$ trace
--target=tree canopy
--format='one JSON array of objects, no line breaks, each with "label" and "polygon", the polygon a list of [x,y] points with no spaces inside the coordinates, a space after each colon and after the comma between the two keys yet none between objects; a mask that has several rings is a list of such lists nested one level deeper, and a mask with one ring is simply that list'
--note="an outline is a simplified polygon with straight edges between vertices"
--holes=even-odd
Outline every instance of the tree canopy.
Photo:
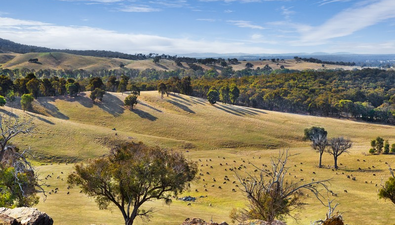
[{"label": "tree canopy", "polygon": [[152,209],[145,210],[140,207],[148,201],[156,199],[164,199],[167,204],[171,202],[170,195],[176,195],[181,192],[186,188],[188,183],[194,179],[197,172],[197,164],[186,159],[181,153],[166,150],[155,147],[148,147],[141,143],[130,143],[126,144],[122,144],[112,149],[109,155],[92,161],[88,165],[80,164],[75,166],[75,173],[70,174],[68,178],[68,183],[79,186],[82,190],[82,192],[95,199],[100,209],[107,209],[112,202],[121,212],[125,221],[125,225],[132,225],[136,217],[144,217],[148,216],[152,213]]}]

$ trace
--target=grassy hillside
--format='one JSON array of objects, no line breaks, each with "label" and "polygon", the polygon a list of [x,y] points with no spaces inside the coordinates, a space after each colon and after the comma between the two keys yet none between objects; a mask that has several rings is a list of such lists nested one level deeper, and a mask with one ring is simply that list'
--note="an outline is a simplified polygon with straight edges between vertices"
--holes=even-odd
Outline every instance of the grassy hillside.
[{"label": "grassy hillside", "polygon": [[[395,127],[375,124],[361,123],[350,121],[275,112],[222,104],[210,105],[206,100],[183,95],[171,95],[162,99],[157,92],[142,92],[136,109],[132,111],[124,108],[122,102],[125,96],[119,93],[107,93],[101,104],[93,104],[88,97],[90,93],[84,93],[79,97],[40,98],[34,105],[35,113],[24,113],[17,109],[19,104],[14,104],[15,108],[4,107],[2,111],[11,111],[16,115],[27,114],[34,117],[37,128],[33,135],[16,138],[14,142],[23,147],[29,147],[41,157],[41,163],[37,163],[41,178],[53,173],[52,178],[46,180],[49,191],[58,187],[59,193],[49,195],[46,201],[41,201],[36,207],[54,217],[56,224],[118,224],[122,222],[121,214],[115,209],[111,211],[99,211],[93,200],[81,195],[78,189],[67,190],[66,175],[71,172],[74,160],[85,160],[105,154],[115,140],[131,140],[183,151],[189,159],[197,161],[203,175],[193,183],[190,190],[180,196],[193,195],[199,199],[189,207],[186,202],[174,199],[170,207],[159,201],[149,203],[148,207],[153,206],[157,210],[150,224],[179,224],[188,217],[200,217],[206,220],[223,221],[231,221],[228,217],[230,210],[235,207],[241,207],[246,203],[246,199],[233,183],[235,174],[228,169],[241,166],[239,173],[253,172],[253,164],[259,166],[270,162],[270,157],[278,154],[278,150],[288,149],[293,156],[289,163],[291,175],[289,179],[294,181],[331,178],[330,188],[339,195],[334,200],[340,204],[339,209],[348,224],[391,224],[395,218],[392,214],[393,204],[388,201],[379,200],[377,196],[378,186],[389,177],[387,161],[390,165],[394,160],[395,155],[368,156],[364,154],[369,150],[370,140],[378,136],[388,139],[391,143],[395,142]],[[318,156],[302,139],[304,127],[323,126],[329,133],[329,137],[340,136],[350,137],[355,143],[350,153],[339,157],[340,168],[337,172],[331,170],[333,160],[324,153],[324,169],[317,168]],[[311,197],[306,197],[307,205],[298,214],[299,224],[306,224],[325,217],[327,209]],[[297,224],[295,220],[289,219],[287,224]],[[231,180],[223,184],[225,175]],[[347,178],[347,175],[356,177],[356,181]],[[139,219],[137,224],[147,224]],[[52,160],[52,164],[45,161]]]},{"label": "grassy hillside", "polygon": [[[87,71],[110,70],[120,69],[120,63],[124,64],[126,68],[143,70],[147,69],[166,70],[189,69],[188,65],[184,62],[182,67],[177,66],[174,61],[170,60],[161,59],[159,63],[154,63],[152,59],[142,60],[130,60],[115,58],[107,58],[75,55],[66,53],[56,52],[50,53],[32,53],[20,54],[0,53],[0,64],[2,68],[13,69],[22,69],[24,68],[38,70],[42,69],[65,70],[77,70],[82,69]],[[283,65],[285,68],[294,70],[317,69],[322,69],[322,65],[320,64],[305,62],[297,62],[294,60],[285,60],[284,62],[274,63],[269,60],[264,61],[251,61],[255,68],[259,67],[263,68],[267,64],[274,69],[279,69]],[[357,67],[333,65],[326,65],[325,68],[331,69],[342,68],[340,69],[350,70]],[[231,65],[235,71],[245,69],[246,61],[242,61],[236,65]],[[29,59],[38,59],[38,63],[28,63]],[[208,70],[212,66],[207,66],[198,64]],[[219,72],[219,67],[217,68]]]}]

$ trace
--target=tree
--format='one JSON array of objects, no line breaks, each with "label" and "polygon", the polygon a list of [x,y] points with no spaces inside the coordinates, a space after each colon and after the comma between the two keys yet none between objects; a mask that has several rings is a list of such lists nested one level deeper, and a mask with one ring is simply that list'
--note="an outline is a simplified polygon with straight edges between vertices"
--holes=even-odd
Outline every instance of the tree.
[{"label": "tree", "polygon": [[323,128],[319,127],[312,127],[310,128],[306,128],[304,131],[304,139],[308,139],[308,140],[312,141],[312,148],[318,152],[319,154],[319,168],[322,168],[322,156],[324,152],[328,145],[327,135],[327,131]]},{"label": "tree", "polygon": [[211,88],[210,89],[207,94],[207,98],[210,104],[212,104],[212,105],[216,103],[219,99],[219,94],[217,90],[215,90],[217,89],[213,87]]},{"label": "tree", "polygon": [[9,91],[13,89],[14,87],[13,81],[8,77],[4,75],[0,75],[0,95],[5,96],[8,92]]},{"label": "tree", "polygon": [[239,90],[235,84],[232,84],[230,87],[230,89],[229,96],[232,103],[233,104],[235,104],[238,98],[239,98],[240,92]]},{"label": "tree", "polygon": [[384,143],[384,139],[380,137],[376,137],[378,138],[371,140],[371,146],[374,151],[372,151],[378,153],[376,154],[381,154],[383,149]]},{"label": "tree", "polygon": [[124,102],[125,106],[127,106],[131,108],[133,111],[134,104],[135,106],[138,102],[137,101],[138,96],[133,94],[130,95],[129,95],[125,98]]},{"label": "tree", "polygon": [[230,91],[228,86],[222,86],[219,91],[220,96],[220,100],[224,103],[226,104],[230,102],[229,93]]},{"label": "tree", "polygon": [[247,62],[245,66],[247,69],[251,69],[254,65],[252,63],[248,62]]},{"label": "tree", "polygon": [[151,209],[143,211],[140,207],[147,202],[156,199],[164,199],[166,203],[171,203],[170,196],[179,194],[187,187],[188,183],[194,179],[197,172],[197,164],[189,161],[180,153],[161,149],[158,147],[148,147],[140,143],[129,143],[114,147],[108,156],[94,160],[88,165],[80,164],[75,166],[75,173],[70,174],[68,178],[68,184],[79,186],[86,195],[94,197],[100,209],[107,209],[112,202],[121,212],[126,225],[132,225],[137,216],[144,217],[148,216],[154,211]]},{"label": "tree", "polygon": [[388,140],[386,140],[384,146],[384,152],[382,153],[386,154],[389,154],[390,149],[390,145]]},{"label": "tree", "polygon": [[301,191],[306,190],[312,192],[323,205],[324,196],[319,191],[319,186],[329,191],[329,190],[326,184],[329,180],[314,181],[307,183],[303,183],[299,182],[295,183],[286,178],[288,174],[288,169],[286,166],[289,156],[287,151],[279,152],[279,157],[271,159],[271,169],[261,168],[256,167],[258,175],[247,174],[247,176],[243,177],[236,173],[236,175],[241,185],[242,190],[247,196],[249,204],[249,209],[244,210],[244,214],[250,219],[258,219],[266,221],[270,224],[276,219],[281,219],[285,216],[290,214],[292,210],[300,208],[303,204]]},{"label": "tree", "polygon": [[105,91],[101,89],[97,88],[95,90],[91,92],[90,97],[93,100],[91,101],[95,101],[97,99],[100,101],[102,101],[102,99],[105,93]]},{"label": "tree", "polygon": [[34,100],[33,96],[30,94],[23,94],[21,98],[21,102],[20,100],[21,106],[23,111],[30,110],[32,107],[32,103]]},{"label": "tree", "polygon": [[180,91],[182,94],[191,95],[193,94],[193,89],[191,84],[191,80],[190,76],[186,77],[183,77],[181,80],[181,86]]},{"label": "tree", "polygon": [[30,119],[19,117],[15,117],[5,114],[0,114],[0,188],[1,192],[0,197],[0,207],[20,207],[24,206],[29,207],[38,203],[39,198],[35,194],[40,190],[36,190],[36,188],[42,189],[38,183],[38,179],[33,168],[25,156],[26,151],[20,151],[17,147],[9,145],[9,141],[15,137],[24,134],[28,134],[32,132],[34,128],[31,117]]},{"label": "tree", "polygon": [[154,63],[156,64],[160,62],[161,57],[159,56],[155,56],[153,60]]},{"label": "tree", "polygon": [[162,100],[163,99],[163,95],[166,94],[168,95],[168,92],[166,84],[164,84],[163,82],[159,84],[158,87],[158,91],[161,95]]},{"label": "tree", "polygon": [[5,97],[0,95],[0,106],[4,106],[6,103],[6,99],[4,98]]},{"label": "tree", "polygon": [[119,81],[116,80],[118,79],[114,76],[110,76],[107,81],[106,86],[107,90],[112,92],[116,91],[119,84]]},{"label": "tree", "polygon": [[78,91],[79,93],[79,87],[75,84],[77,83],[67,83],[66,86],[67,92],[69,93],[70,97],[77,97]]},{"label": "tree", "polygon": [[126,91],[127,85],[128,85],[129,77],[128,77],[124,75],[122,75],[118,86],[118,92],[122,92]]},{"label": "tree", "polygon": [[32,79],[26,83],[26,87],[30,94],[32,94],[35,99],[37,99],[39,95],[40,91],[40,81],[37,79]]},{"label": "tree", "polygon": [[338,169],[337,160],[338,162],[338,157],[342,154],[349,151],[347,150],[352,147],[352,142],[350,139],[346,139],[342,137],[336,137],[338,138],[333,138],[329,140],[329,144],[330,148],[326,151],[334,157],[334,165],[335,169]]},{"label": "tree", "polygon": [[104,84],[101,78],[99,77],[94,77],[90,79],[88,87],[88,90],[93,91],[96,89],[104,89]]}]

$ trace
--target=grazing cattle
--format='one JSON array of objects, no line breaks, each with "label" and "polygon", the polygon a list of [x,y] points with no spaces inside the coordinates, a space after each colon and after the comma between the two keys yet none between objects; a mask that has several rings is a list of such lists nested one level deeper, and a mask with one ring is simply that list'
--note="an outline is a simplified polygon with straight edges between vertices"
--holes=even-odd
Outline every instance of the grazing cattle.
[{"label": "grazing cattle", "polygon": [[71,194],[69,193],[71,192],[67,192],[67,195]]},{"label": "grazing cattle", "polygon": [[232,189],[232,192],[236,192],[236,190],[234,189]]},{"label": "grazing cattle", "polygon": [[356,181],[356,177],[353,177],[352,180]]},{"label": "grazing cattle", "polygon": [[315,174],[317,173],[313,171],[313,174]]},{"label": "grazing cattle", "polygon": [[348,193],[348,191],[346,190],[343,191],[346,193]]}]

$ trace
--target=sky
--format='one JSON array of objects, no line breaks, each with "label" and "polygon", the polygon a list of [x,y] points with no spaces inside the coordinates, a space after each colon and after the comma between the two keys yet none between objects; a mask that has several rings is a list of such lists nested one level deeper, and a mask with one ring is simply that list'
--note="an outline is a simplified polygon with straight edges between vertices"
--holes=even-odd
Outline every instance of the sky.
[{"label": "sky", "polygon": [[0,38],[24,44],[60,49],[93,50],[108,50],[132,54],[139,53],[152,53],[177,55],[197,53],[236,54],[274,54],[297,53],[321,53],[395,54],[395,0],[0,0]]}]

